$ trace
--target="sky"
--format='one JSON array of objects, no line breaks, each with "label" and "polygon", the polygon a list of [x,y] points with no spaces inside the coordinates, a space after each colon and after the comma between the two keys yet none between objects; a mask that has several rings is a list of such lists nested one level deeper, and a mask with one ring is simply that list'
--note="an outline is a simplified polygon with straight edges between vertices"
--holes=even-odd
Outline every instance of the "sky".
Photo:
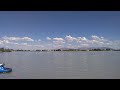
[{"label": "sky", "polygon": [[10,48],[15,49],[29,49],[33,50],[38,49],[44,49],[61,48],[65,47],[69,48],[88,47],[103,47],[120,48],[120,11],[0,11],[0,47]]}]

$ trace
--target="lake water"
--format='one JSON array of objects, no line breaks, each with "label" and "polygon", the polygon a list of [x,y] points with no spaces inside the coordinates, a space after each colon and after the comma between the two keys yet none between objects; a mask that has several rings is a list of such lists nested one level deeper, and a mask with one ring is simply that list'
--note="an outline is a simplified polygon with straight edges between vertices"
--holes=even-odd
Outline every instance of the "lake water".
[{"label": "lake water", "polygon": [[14,70],[10,73],[6,73],[0,74],[0,79],[120,79],[120,52],[118,51],[110,51],[88,52],[80,51],[82,52],[68,52],[63,51],[59,52],[12,52],[0,53],[0,63],[5,63],[6,65],[4,66],[12,68]]}]

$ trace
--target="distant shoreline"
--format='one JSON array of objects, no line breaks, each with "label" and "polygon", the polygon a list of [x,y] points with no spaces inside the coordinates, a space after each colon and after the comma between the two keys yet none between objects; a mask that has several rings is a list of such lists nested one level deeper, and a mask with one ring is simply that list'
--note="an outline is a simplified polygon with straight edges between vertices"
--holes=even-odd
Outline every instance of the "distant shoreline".
[{"label": "distant shoreline", "polygon": [[[102,51],[3,51],[5,52],[0,51],[0,53],[9,52],[104,52]],[[110,52],[110,51],[103,51],[106,52]],[[111,51],[111,53],[112,52],[114,51]]]},{"label": "distant shoreline", "polygon": [[16,50],[12,49],[8,49],[0,48],[0,52],[14,52],[12,51],[19,52],[17,51],[23,52],[27,52],[25,51],[29,52],[33,52],[31,51],[38,52],[58,52],[56,51],[62,52],[66,51],[67,52],[81,52],[79,51],[84,52],[82,51],[86,52],[85,51],[87,52],[96,51],[94,52],[99,51],[120,51],[120,49],[116,49],[106,48],[103,49],[101,48],[87,49],[52,49],[46,50],[48,49],[40,50],[24,50],[20,49]]}]

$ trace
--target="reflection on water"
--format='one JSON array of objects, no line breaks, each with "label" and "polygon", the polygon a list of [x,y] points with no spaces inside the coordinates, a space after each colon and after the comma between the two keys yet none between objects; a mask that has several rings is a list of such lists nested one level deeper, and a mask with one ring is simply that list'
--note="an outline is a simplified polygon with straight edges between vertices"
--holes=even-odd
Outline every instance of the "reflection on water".
[{"label": "reflection on water", "polygon": [[120,69],[119,71],[120,65],[120,52],[110,51],[104,52],[106,51],[96,52],[65,52],[60,51],[62,52],[16,52],[4,53],[0,53],[0,63],[5,63],[7,67],[11,67],[13,70],[13,72],[11,73],[4,74],[0,74],[0,79],[38,79],[47,79],[51,78],[55,79],[57,78],[59,79],[64,78],[68,79],[67,78],[75,79],[73,78],[94,78],[120,78]]}]

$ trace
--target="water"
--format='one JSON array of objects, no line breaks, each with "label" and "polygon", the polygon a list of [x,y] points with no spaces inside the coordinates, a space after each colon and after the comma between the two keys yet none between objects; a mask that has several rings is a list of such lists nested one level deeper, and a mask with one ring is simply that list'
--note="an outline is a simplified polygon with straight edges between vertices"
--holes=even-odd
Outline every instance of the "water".
[{"label": "water", "polygon": [[65,52],[60,51],[62,52],[18,52],[0,53],[0,63],[5,63],[7,67],[9,67],[13,69],[14,70],[10,73],[8,73],[0,74],[0,79],[120,79],[120,52],[118,51],[110,51],[88,52],[83,52],[85,51],[79,52]]}]

